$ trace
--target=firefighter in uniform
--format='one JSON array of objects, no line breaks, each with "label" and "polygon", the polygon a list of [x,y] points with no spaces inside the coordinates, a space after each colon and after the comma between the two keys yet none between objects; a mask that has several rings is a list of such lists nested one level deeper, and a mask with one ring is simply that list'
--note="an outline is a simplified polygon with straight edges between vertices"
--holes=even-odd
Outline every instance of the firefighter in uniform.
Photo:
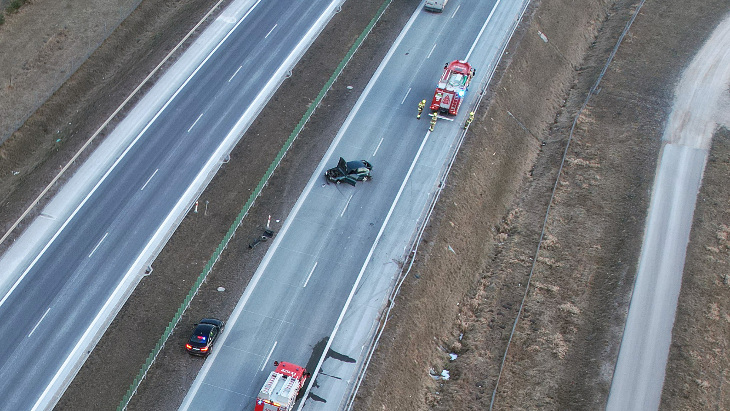
[{"label": "firefighter in uniform", "polygon": [[471,113],[470,111],[468,118],[465,123],[464,125],[464,129],[468,128],[468,127],[471,123],[473,121],[475,113],[472,111]]},{"label": "firefighter in uniform", "polygon": [[417,119],[420,119],[421,115],[426,103],[426,102],[425,98],[424,100],[420,101],[418,105],[418,112]]},{"label": "firefighter in uniform", "polygon": [[438,112],[439,111],[437,111],[430,114],[429,115],[433,118],[431,118],[429,130],[432,131],[434,131],[435,125],[437,120]]}]

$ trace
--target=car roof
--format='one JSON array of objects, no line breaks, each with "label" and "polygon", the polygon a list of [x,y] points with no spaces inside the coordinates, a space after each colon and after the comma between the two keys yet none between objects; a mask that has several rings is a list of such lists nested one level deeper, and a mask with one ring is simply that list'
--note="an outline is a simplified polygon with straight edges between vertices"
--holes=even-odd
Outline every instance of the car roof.
[{"label": "car roof", "polygon": [[216,328],[216,326],[212,324],[199,324],[195,327],[194,334],[198,334],[207,333],[214,328]]},{"label": "car roof", "polygon": [[353,160],[355,161],[350,161],[346,163],[347,168],[348,170],[352,170],[357,169],[362,167],[366,167],[366,166],[362,160]]}]

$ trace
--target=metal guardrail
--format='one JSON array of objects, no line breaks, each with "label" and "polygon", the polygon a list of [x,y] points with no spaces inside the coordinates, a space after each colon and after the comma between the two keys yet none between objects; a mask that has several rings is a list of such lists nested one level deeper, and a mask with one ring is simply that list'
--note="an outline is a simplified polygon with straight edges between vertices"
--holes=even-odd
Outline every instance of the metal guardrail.
[{"label": "metal guardrail", "polygon": [[146,360],[124,396],[117,407],[118,411],[124,410],[136,392],[139,386],[167,341],[185,311],[218,260],[243,220],[253,205],[255,200],[260,194],[271,176],[305,125],[353,56],[367,37],[376,23],[393,0],[385,0],[369,23],[346,54],[290,135],[251,194],[229,229],[213,253],[187,295]]}]

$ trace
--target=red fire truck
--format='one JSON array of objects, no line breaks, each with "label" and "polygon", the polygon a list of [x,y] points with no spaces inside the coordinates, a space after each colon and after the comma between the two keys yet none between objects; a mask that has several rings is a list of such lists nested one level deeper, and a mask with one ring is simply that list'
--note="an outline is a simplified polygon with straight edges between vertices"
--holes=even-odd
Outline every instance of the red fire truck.
[{"label": "red fire truck", "polygon": [[260,391],[256,400],[255,411],[292,411],[300,390],[304,387],[306,380],[310,375],[305,368],[286,362],[280,362],[274,361],[276,369],[271,372],[267,380]]},{"label": "red fire truck", "polygon": [[468,86],[475,73],[475,71],[470,64],[462,60],[456,60],[445,65],[444,71],[436,89],[430,108],[432,110],[453,115],[457,115],[461,103]]}]

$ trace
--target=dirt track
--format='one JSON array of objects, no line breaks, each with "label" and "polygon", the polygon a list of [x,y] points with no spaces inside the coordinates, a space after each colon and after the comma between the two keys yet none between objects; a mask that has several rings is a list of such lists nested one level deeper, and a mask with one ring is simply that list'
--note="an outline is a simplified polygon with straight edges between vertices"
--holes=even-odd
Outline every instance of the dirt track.
[{"label": "dirt track", "polygon": [[[583,2],[534,1],[501,67],[499,82],[490,88],[490,103],[479,112],[425,238],[424,243],[370,369],[355,409],[485,409],[489,404],[501,360],[532,263],[545,212],[572,121],[638,1],[587,0]],[[696,1],[691,8],[678,0],[647,1],[604,78],[599,92],[581,115],[559,184],[524,312],[508,354],[496,398],[496,409],[596,409],[604,405],[628,302],[660,138],[680,72],[730,6],[725,0]],[[212,2],[146,0],[75,76],[8,143],[0,147],[1,220],[6,225],[38,188],[127,92]],[[206,259],[258,178],[240,179],[244,175],[260,176],[281,142],[271,137],[271,146],[243,142],[201,198],[215,198],[209,216],[189,216],[154,264],[155,275],[144,279],[57,407],[61,409],[107,409],[115,406]],[[690,245],[662,409],[730,409],[730,400],[723,390],[728,380],[728,277],[728,232],[728,158],[727,129],[716,135]],[[267,213],[283,220],[300,191],[287,169],[311,170],[354,101],[392,39],[418,2],[395,1],[286,158],[229,250],[181,323],[184,329],[204,312],[223,316],[232,306],[266,248],[247,251],[248,239],[258,231]],[[250,136],[286,136],[350,44],[318,42],[249,132]],[[176,332],[132,403],[134,409],[175,409],[200,364],[179,349],[184,332]],[[324,33],[326,38],[354,38],[381,1],[366,1],[350,4]],[[451,381],[435,381],[428,372],[451,371]],[[142,27],[150,29],[133,37],[141,46],[125,48],[133,31]],[[245,153],[259,153],[260,163],[242,164]],[[49,131],[60,128],[62,144],[52,144]],[[65,122],[72,108],[80,111],[68,127]],[[19,178],[8,177],[18,164],[23,164]],[[100,75],[114,80],[97,84],[93,80]],[[141,339],[118,344],[132,333]],[[449,363],[448,352],[460,354],[457,360]],[[214,291],[221,284],[227,292]]]}]

